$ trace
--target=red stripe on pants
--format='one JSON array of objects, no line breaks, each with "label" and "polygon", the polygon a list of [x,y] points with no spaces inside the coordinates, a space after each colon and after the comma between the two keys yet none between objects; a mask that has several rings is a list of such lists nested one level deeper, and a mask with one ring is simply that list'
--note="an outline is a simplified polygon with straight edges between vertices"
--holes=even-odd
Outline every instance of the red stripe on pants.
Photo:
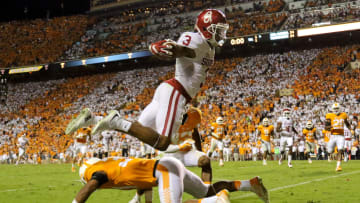
[{"label": "red stripe on pants", "polygon": [[172,135],[172,131],[174,123],[176,116],[177,108],[180,96],[180,94],[178,94],[175,100],[174,112],[173,117],[171,123],[170,129],[169,132],[170,136]]},{"label": "red stripe on pants", "polygon": [[169,102],[168,109],[165,122],[164,127],[162,133],[162,135],[167,136],[165,135],[167,127],[167,126],[169,119],[170,114],[172,105],[172,100],[175,92],[175,88],[174,88],[171,94]]}]

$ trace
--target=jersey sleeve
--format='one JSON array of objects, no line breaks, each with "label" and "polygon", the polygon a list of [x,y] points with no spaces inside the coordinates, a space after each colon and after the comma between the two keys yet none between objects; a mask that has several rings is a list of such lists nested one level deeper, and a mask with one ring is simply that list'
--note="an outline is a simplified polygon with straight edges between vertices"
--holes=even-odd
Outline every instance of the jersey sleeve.
[{"label": "jersey sleeve", "polygon": [[272,125],[270,125],[270,131],[274,131],[274,126]]},{"label": "jersey sleeve", "polygon": [[196,41],[196,36],[194,36],[194,33],[189,32],[186,32],[182,33],[177,42],[178,45],[188,47],[194,49],[196,49],[198,46],[197,39]]},{"label": "jersey sleeve", "polygon": [[329,114],[326,114],[326,119],[330,119],[331,121],[332,117],[331,114],[327,113]]},{"label": "jersey sleeve", "polygon": [[346,120],[348,118],[347,113],[343,113],[343,119]]},{"label": "jersey sleeve", "polygon": [[303,129],[302,132],[303,136],[304,135],[307,133],[306,129]]},{"label": "jersey sleeve", "polygon": [[[182,33],[177,42],[178,45],[190,48],[194,50],[196,56],[200,55],[201,52],[199,43],[199,37],[197,33],[189,32],[185,32],[183,33]],[[194,58],[183,57],[191,61],[194,61],[196,57]]]}]

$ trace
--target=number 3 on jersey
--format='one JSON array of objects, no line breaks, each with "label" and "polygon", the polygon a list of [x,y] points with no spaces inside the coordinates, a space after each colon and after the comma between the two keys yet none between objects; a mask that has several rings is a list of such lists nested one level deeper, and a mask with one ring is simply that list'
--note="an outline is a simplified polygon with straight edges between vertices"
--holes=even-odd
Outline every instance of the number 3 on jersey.
[{"label": "number 3 on jersey", "polygon": [[185,39],[183,41],[183,45],[188,46],[189,45],[191,40],[191,36],[187,35],[185,35]]}]

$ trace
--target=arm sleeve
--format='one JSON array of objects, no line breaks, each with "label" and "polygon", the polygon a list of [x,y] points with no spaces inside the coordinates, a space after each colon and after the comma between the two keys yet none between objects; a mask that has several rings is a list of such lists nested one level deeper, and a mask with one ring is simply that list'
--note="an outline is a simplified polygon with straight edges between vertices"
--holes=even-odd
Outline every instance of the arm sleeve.
[{"label": "arm sleeve", "polygon": [[108,178],[105,172],[100,171],[98,172],[94,172],[92,175],[91,180],[97,180],[99,182],[99,186],[103,185],[104,183],[108,182]]}]

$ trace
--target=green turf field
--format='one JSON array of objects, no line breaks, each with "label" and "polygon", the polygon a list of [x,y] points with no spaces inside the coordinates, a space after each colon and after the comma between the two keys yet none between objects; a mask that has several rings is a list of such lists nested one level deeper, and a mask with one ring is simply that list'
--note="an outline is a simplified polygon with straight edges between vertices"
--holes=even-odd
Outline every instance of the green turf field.
[{"label": "green turf field", "polygon": [[[213,162],[214,181],[223,180],[247,179],[258,175],[262,177],[264,183],[270,192],[271,202],[288,203],[298,202],[313,203],[330,203],[334,202],[343,203],[356,203],[360,202],[360,161],[351,161],[342,164],[343,172],[335,172],[335,168],[336,162],[318,161],[314,161],[311,165],[304,161],[293,161],[294,168],[290,169],[284,163],[281,167],[275,162],[269,161],[267,166],[261,166],[262,162],[257,162],[226,162],[224,167],[220,168],[217,163]],[[0,165],[0,203],[22,202],[26,203],[41,202],[47,203],[54,202],[66,202],[70,203],[82,185],[79,181],[78,173],[72,173],[70,164],[51,164],[47,165],[22,165],[18,166],[10,165]],[[87,202],[102,202],[100,203],[112,202],[127,203],[136,191],[102,190],[94,192]],[[252,202],[261,202],[257,197],[249,192],[233,192],[230,197],[231,201],[235,203]],[[158,202],[157,189],[154,198],[154,203]],[[191,199],[191,196],[185,194],[184,200]],[[196,168],[192,168],[194,172],[199,174],[200,170]]]}]

